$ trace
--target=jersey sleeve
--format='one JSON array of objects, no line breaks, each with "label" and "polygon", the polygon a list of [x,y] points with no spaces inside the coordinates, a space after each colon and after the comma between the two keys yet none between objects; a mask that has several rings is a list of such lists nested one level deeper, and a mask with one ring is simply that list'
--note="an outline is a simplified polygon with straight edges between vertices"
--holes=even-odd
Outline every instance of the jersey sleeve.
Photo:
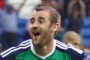
[{"label": "jersey sleeve", "polygon": [[30,50],[30,41],[27,40],[27,41],[22,42],[21,44],[15,47],[12,47],[6,50],[0,54],[0,60],[16,60],[14,59],[18,56],[17,55],[28,50],[29,48]]},{"label": "jersey sleeve", "polygon": [[81,54],[75,51],[76,50],[68,49],[67,52],[68,54],[71,58],[71,60],[84,60],[85,58],[84,54],[82,52]]},{"label": "jersey sleeve", "polygon": [[84,60],[85,58],[85,56],[82,50],[72,47],[74,46],[68,45],[68,47],[67,51],[66,51],[71,58],[71,60]]},{"label": "jersey sleeve", "polygon": [[2,56],[0,54],[0,60],[3,60]]}]

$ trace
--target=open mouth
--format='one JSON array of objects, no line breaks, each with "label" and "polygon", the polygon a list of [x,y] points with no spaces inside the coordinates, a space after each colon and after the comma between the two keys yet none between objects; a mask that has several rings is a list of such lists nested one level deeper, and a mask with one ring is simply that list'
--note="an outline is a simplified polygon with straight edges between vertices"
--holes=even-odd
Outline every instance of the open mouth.
[{"label": "open mouth", "polygon": [[33,32],[34,37],[35,36],[38,36],[42,33],[38,32]]}]

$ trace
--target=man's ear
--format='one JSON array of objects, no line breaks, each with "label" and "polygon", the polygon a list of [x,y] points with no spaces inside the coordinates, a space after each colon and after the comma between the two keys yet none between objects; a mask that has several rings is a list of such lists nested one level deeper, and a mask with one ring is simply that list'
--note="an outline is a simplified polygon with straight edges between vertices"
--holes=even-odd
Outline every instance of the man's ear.
[{"label": "man's ear", "polygon": [[60,27],[59,23],[55,23],[54,25],[53,23],[52,29],[53,31],[57,31]]}]

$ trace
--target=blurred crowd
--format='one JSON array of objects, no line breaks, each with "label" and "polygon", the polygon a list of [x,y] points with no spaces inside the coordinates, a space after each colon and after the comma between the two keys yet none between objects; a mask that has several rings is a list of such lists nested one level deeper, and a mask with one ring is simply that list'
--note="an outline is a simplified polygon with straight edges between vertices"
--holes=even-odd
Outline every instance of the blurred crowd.
[{"label": "blurred crowd", "polygon": [[[62,27],[60,28],[58,33],[55,35],[55,39],[57,39],[61,41],[63,40],[64,33],[69,32],[67,31],[72,31],[76,33],[81,37],[78,38],[80,38],[78,42],[77,40],[79,39],[73,39],[77,41],[76,45],[78,44],[82,50],[84,50],[86,53],[86,57],[87,55],[88,59],[90,59],[90,55],[89,57],[90,51],[90,44],[87,46],[83,44],[79,43],[82,41],[82,38],[80,34],[81,34],[81,30],[83,29],[85,23],[84,20],[86,19],[87,21],[87,18],[90,23],[90,0],[41,0],[41,4],[43,5],[52,6],[54,8],[60,13],[61,17],[61,23]],[[18,14],[23,7],[24,3],[25,5],[25,0],[24,1],[20,6],[18,9],[14,8],[11,4],[7,3],[6,0],[0,0],[0,43],[1,41],[0,47],[2,47],[1,49],[2,51],[7,49],[8,48],[12,46],[16,46],[17,45],[22,41],[30,38],[28,31],[28,19],[24,19],[18,16]],[[74,34],[72,32],[70,36]],[[75,35],[72,37],[73,38]],[[90,29],[90,26],[89,27]]]}]

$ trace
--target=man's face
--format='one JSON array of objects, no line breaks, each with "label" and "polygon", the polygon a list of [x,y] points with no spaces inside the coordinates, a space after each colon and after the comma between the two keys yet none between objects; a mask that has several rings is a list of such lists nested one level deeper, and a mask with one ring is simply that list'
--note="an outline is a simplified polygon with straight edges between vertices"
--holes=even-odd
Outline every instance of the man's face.
[{"label": "man's face", "polygon": [[7,11],[8,13],[12,13],[13,10],[12,5],[7,5]]},{"label": "man's face", "polygon": [[77,40],[74,40],[70,42],[75,48],[79,48],[80,44],[80,40],[79,39],[75,39]]},{"label": "man's face", "polygon": [[73,45],[75,48],[79,48],[80,44],[80,38],[73,38],[73,40],[70,40],[66,38],[63,38],[63,42],[65,43],[69,43]]},{"label": "man's face", "polygon": [[39,12],[35,11],[34,11],[30,20],[30,30],[29,30],[32,40],[33,45],[36,46],[41,46],[47,43],[49,39],[50,41],[51,38],[52,30],[50,26],[50,13],[47,11],[37,11]]}]

